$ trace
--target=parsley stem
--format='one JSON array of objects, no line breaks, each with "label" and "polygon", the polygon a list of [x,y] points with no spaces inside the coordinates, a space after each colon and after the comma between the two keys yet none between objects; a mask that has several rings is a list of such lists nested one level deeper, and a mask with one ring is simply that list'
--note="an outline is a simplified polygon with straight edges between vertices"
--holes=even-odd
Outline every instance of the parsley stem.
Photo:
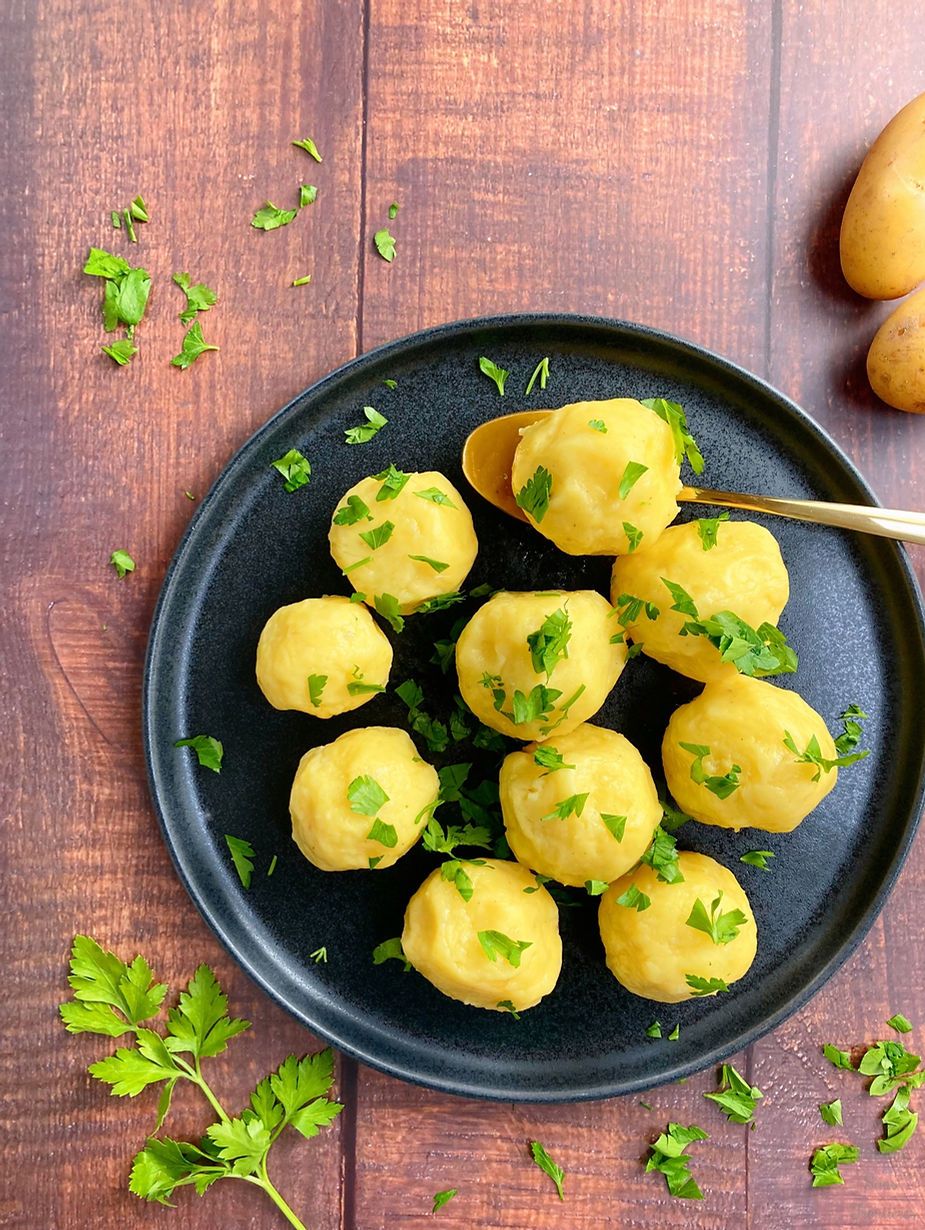
[{"label": "parsley stem", "polygon": [[198,1055],[195,1060],[195,1070],[191,1070],[190,1079],[199,1086],[204,1095],[223,1123],[229,1123],[230,1119],[219,1102],[201,1073],[200,1063]]},{"label": "parsley stem", "polygon": [[263,1189],[280,1210],[292,1226],[299,1230],[307,1230],[306,1226],[297,1216],[275,1187],[267,1175],[266,1162],[266,1156],[260,1161],[260,1175],[240,1176],[247,1181]]}]

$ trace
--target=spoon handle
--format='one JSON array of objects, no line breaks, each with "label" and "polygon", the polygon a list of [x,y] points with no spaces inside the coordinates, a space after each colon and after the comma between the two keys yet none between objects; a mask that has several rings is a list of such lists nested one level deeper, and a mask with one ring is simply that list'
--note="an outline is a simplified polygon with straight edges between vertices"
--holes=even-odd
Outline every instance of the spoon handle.
[{"label": "spoon handle", "polygon": [[819,501],[750,495],[688,487],[683,487],[677,498],[682,501],[729,507],[773,514],[793,519],[828,525],[925,545],[925,513]]}]

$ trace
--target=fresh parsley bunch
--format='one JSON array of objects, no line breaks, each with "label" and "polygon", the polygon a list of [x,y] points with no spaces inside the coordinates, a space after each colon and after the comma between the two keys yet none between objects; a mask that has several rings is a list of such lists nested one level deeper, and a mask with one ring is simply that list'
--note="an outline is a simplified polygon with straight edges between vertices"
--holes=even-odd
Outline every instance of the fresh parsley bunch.
[{"label": "fresh parsley bunch", "polygon": [[78,935],[73,943],[69,981],[75,997],[59,1006],[62,1020],[70,1033],[97,1033],[112,1038],[135,1034],[134,1045],[118,1048],[113,1055],[89,1066],[89,1074],[112,1086],[114,1096],[135,1096],[150,1085],[162,1084],[155,1131],[160,1129],[169,1111],[173,1090],[179,1080],[188,1080],[200,1089],[217,1116],[198,1144],[152,1136],[134,1159],[129,1188],[139,1198],[166,1204],[178,1187],[192,1185],[201,1196],[218,1179],[237,1178],[262,1188],[296,1230],[307,1230],[274,1186],[267,1173],[267,1154],[287,1125],[311,1139],[344,1108],[326,1097],[333,1080],[333,1056],[330,1049],[301,1059],[292,1054],[251,1093],[249,1105],[236,1117],[229,1117],[201,1073],[201,1061],[222,1054],[231,1038],[251,1027],[248,1021],[228,1017],[227,1000],[209,966],[200,965],[175,1007],[169,1009],[162,1033],[145,1024],[158,1014],[169,988],[155,982],[149,964],[139,955],[128,965],[86,936]]}]

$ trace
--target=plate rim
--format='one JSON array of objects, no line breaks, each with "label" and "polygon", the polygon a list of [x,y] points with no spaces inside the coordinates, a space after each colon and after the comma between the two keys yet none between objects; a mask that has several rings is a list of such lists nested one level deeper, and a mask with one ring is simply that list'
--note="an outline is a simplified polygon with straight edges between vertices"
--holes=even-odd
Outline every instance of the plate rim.
[{"label": "plate rim", "polygon": [[[596,330],[620,342],[629,338],[692,355],[783,406],[837,460],[874,507],[881,506],[869,484],[843,449],[803,408],[767,380],[725,356],[680,335],[636,322],[579,313],[524,312],[463,318],[429,327],[390,341],[349,359],[289,399],[242,442],[225,462],[182,533],[165,572],[151,619],[143,667],[141,713],[142,738],[149,792],[161,833],[177,875],[198,911],[231,958],[269,998],[316,1035],[349,1056],[381,1072],[437,1092],[481,1100],[563,1104],[623,1096],[654,1087],[644,1075],[621,1083],[589,1082],[570,1090],[497,1086],[493,1088],[430,1072],[424,1077],[407,1064],[379,1056],[310,1019],[310,1015],[287,1001],[250,959],[241,954],[215,910],[194,885],[170,831],[160,793],[154,707],[159,637],[172,602],[176,600],[178,579],[194,537],[220,493],[261,442],[306,399],[323,397],[325,389],[414,346],[426,347],[443,338],[496,330],[516,331],[534,327]],[[901,839],[894,847],[877,889],[834,954],[769,1016],[750,1029],[743,1029],[696,1058],[661,1069],[657,1080],[660,1085],[700,1071],[758,1041],[803,1007],[858,949],[889,899],[918,830],[925,796],[925,752],[923,748],[917,789]],[[916,622],[918,654],[925,665],[925,607],[918,581],[902,543],[884,539],[894,554]]]}]

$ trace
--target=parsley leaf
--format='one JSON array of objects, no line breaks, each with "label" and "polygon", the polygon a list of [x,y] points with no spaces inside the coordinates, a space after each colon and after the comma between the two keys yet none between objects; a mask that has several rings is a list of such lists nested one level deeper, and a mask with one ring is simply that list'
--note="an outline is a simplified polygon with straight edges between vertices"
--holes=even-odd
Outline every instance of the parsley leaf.
[{"label": "parsley leaf", "polygon": [[679,584],[662,577],[662,582],[668,589],[673,601],[670,609],[691,616],[694,620],[698,619],[698,612],[690,594]]},{"label": "parsley leaf", "polygon": [[400,633],[404,626],[404,620],[400,612],[400,604],[395,596],[387,593],[374,596],[374,606],[377,612],[384,617],[396,633]]},{"label": "parsley leaf", "polygon": [[408,719],[411,729],[425,739],[429,751],[438,754],[444,752],[449,744],[449,735],[445,724],[430,717],[421,707],[424,698],[422,690],[413,679],[407,679],[395,689],[396,695],[404,702],[408,709]]},{"label": "parsley leaf", "polygon": [[[855,753],[849,750],[857,745],[861,733],[860,724],[848,718],[849,710],[842,716],[845,723],[845,731],[835,742],[836,750],[845,753],[830,759],[822,756],[819,741],[815,734],[811,736],[805,749],[801,752],[789,731],[785,731],[784,744],[793,753],[798,763],[808,763],[817,767],[812,780],[819,781],[822,772],[828,772],[837,767],[847,767],[867,757],[870,753],[869,748]],[[861,717],[866,717],[857,710]]]},{"label": "parsley leaf", "polygon": [[394,825],[380,821],[377,817],[374,822],[367,836],[367,840],[373,840],[391,850],[397,846],[397,831]]},{"label": "parsley leaf", "polygon": [[[433,1204],[432,1213],[435,1213],[457,1195],[458,1189],[449,1189],[436,1193],[433,1197]],[[394,206],[391,208],[398,208]]]},{"label": "parsley leaf", "polygon": [[319,707],[321,703],[323,690],[328,680],[328,676],[321,674],[312,674],[308,676],[308,684],[310,700],[311,704],[315,707]]},{"label": "parsley leaf", "polygon": [[409,480],[410,475],[396,469],[395,465],[391,464],[385,469],[372,477],[382,484],[376,495],[376,502],[382,502],[396,498]]},{"label": "parsley leaf", "polygon": [[701,997],[720,992],[728,991],[728,986],[723,979],[713,977],[707,978],[692,974],[686,974],[685,979],[692,992],[693,997]]},{"label": "parsley leaf", "polygon": [[352,445],[365,443],[374,437],[381,428],[387,424],[387,419],[371,406],[363,406],[363,413],[368,421],[366,425],[354,427],[345,430],[345,442]]},{"label": "parsley leaf", "polygon": [[688,429],[685,413],[680,405],[662,398],[642,399],[641,404],[652,410],[667,423],[672,432],[676,462],[680,465],[686,456],[695,474],[701,474],[704,467],[704,460],[693,436]]},{"label": "parsley leaf", "polygon": [[684,877],[680,870],[676,841],[672,834],[665,831],[660,824],[655,830],[652,841],[640,860],[655,870],[659,881],[672,884],[683,882]]},{"label": "parsley leaf", "polygon": [[291,493],[306,485],[309,481],[311,470],[310,462],[298,450],[293,448],[287,451],[284,456],[271,463],[272,468],[276,469],[284,479],[284,490]]},{"label": "parsley leaf", "polygon": [[83,269],[84,273],[109,279],[116,279],[130,272],[131,266],[121,257],[109,253],[104,250],[91,247],[87,261]]},{"label": "parsley leaf", "polygon": [[554,818],[563,820],[574,814],[580,817],[589,796],[589,792],[574,794],[560,801],[552,811],[540,818],[542,822]]},{"label": "parsley leaf", "polygon": [[642,912],[650,907],[651,902],[649,897],[638,889],[635,884],[631,884],[627,890],[616,899],[616,904],[628,908],[635,908],[638,912]]},{"label": "parsley leaf", "polygon": [[719,650],[723,661],[732,663],[741,674],[758,677],[779,673],[791,673],[797,670],[798,656],[789,646],[783,633],[772,624],[765,622],[756,630],[732,611],[721,611],[708,618],[684,622],[680,635],[703,636]]},{"label": "parsley leaf", "polygon": [[639,619],[640,615],[644,612],[649,622],[657,619],[660,613],[659,609],[655,604],[626,593],[622,593],[617,597],[611,613],[617,613],[617,622],[621,627],[625,627]]},{"label": "parsley leaf", "polygon": [[298,211],[296,209],[290,210],[284,210],[280,209],[267,200],[265,206],[255,212],[251,225],[258,230],[269,231],[287,225],[293,221]]},{"label": "parsley leaf", "polygon": [[728,520],[730,515],[728,511],[724,511],[714,518],[701,518],[696,521],[697,530],[704,551],[708,551],[716,545],[719,523]]},{"label": "parsley leaf", "polygon": [[625,467],[620,481],[618,494],[621,500],[625,499],[641,476],[648,471],[648,467],[644,464],[633,461],[628,461]]},{"label": "parsley leaf", "polygon": [[413,492],[416,496],[434,503],[455,508],[456,506],[446,494],[436,487],[432,487]]},{"label": "parsley leaf", "polygon": [[627,816],[611,814],[601,812],[600,818],[616,841],[622,842],[624,835]]},{"label": "parsley leaf", "polygon": [[897,1013],[888,1020],[887,1025],[901,1033],[910,1033],[913,1027],[910,1021],[902,1013]]},{"label": "parsley leaf", "polygon": [[194,320],[198,312],[205,312],[216,304],[218,297],[216,293],[203,284],[191,285],[191,278],[189,272],[181,272],[173,274],[173,281],[184,291],[187,301],[187,309],[178,314],[180,321],[185,325]]},{"label": "parsley leaf", "polygon": [[549,507],[553,481],[550,473],[544,466],[539,466],[527,482],[515,496],[515,503],[537,522],[541,522]]},{"label": "parsley leaf", "polygon": [[533,758],[536,765],[545,769],[551,773],[563,768],[575,769],[576,765],[565,765],[563,756],[553,747],[547,744],[536,745]]},{"label": "parsley leaf", "polygon": [[377,965],[381,964],[390,959],[396,959],[402,961],[406,972],[411,966],[405,955],[400,938],[396,937],[378,944],[373,951],[373,962]]},{"label": "parsley leaf", "polygon": [[606,434],[608,429],[607,429],[606,425],[602,419],[593,419],[588,421],[588,426],[602,434]]},{"label": "parsley leaf", "polygon": [[302,140],[296,140],[292,141],[292,145],[305,150],[316,162],[320,163],[322,158],[313,140],[309,138]]},{"label": "parsley leaf", "polygon": [[199,765],[211,769],[216,772],[220,772],[223,753],[223,745],[219,740],[207,735],[197,735],[190,738],[177,740],[174,744],[175,748],[191,747],[196,753]]},{"label": "parsley leaf", "polygon": [[824,1044],[823,1049],[823,1054],[835,1067],[852,1071],[856,1070],[852,1062],[850,1052],[838,1049],[833,1044]]},{"label": "parsley leaf", "polygon": [[138,348],[128,339],[121,339],[108,346],[105,345],[101,346],[102,351],[119,365],[124,366],[128,364],[133,356],[137,353]]},{"label": "parsley leaf", "polygon": [[740,857],[740,861],[745,864],[751,865],[764,870],[768,870],[767,860],[776,857],[772,851],[759,850],[748,852]]},{"label": "parsley leaf", "polygon": [[695,1141],[708,1139],[708,1134],[694,1124],[685,1129],[681,1124],[669,1123],[667,1132],[660,1135],[651,1147],[651,1151],[646,1166],[646,1172],[658,1172],[664,1174],[670,1195],[678,1198],[703,1199],[703,1194],[689,1170],[690,1156],[684,1151],[688,1145]]},{"label": "parsley leaf", "polygon": [[318,190],[316,186],[312,185],[300,185],[299,208],[302,208],[315,202]]},{"label": "parsley leaf", "polygon": [[917,1128],[918,1115],[908,1110],[910,1093],[908,1085],[898,1089],[893,1102],[888,1110],[882,1115],[882,1121],[886,1129],[886,1137],[877,1141],[878,1150],[882,1153],[891,1153],[901,1150]]},{"label": "parsley leaf", "polygon": [[106,952],[90,937],[79,935],[73,941],[69,980],[75,1000],[61,1005],[60,1014],[69,1032],[76,1033],[90,1032],[112,1037],[118,1037],[156,1014],[167,992],[167,985],[155,983],[147,962],[140,955],[128,966],[111,952]]},{"label": "parsley leaf", "polygon": [[722,800],[730,796],[739,785],[740,766],[734,764],[725,775],[707,775],[703,767],[703,759],[711,754],[709,746],[680,742],[679,746],[694,757],[690,769],[690,777],[697,784],[702,785]]},{"label": "parsley leaf", "polygon": [[819,1104],[818,1108],[823,1121],[830,1126],[843,1125],[842,1110],[842,1104],[840,1098],[827,1103]]},{"label": "parsley leaf", "polygon": [[499,955],[514,968],[520,967],[523,952],[532,945],[532,941],[513,940],[498,930],[484,930],[477,933],[479,943],[489,960],[496,962]]},{"label": "parsley leaf", "polygon": [[297,287],[309,284],[311,281],[311,274],[292,280],[291,287]]},{"label": "parsley leaf", "polygon": [[560,608],[546,617],[539,629],[526,637],[530,649],[533,668],[536,674],[546,673],[547,683],[558,662],[568,657],[568,646],[571,636],[572,622],[564,609]]},{"label": "parsley leaf", "polygon": [[545,720],[553,711],[556,702],[562,694],[560,690],[548,688],[538,684],[526,695],[519,690],[515,690],[512,699],[512,712],[504,714],[517,725]]},{"label": "parsley leaf", "polygon": [[355,524],[365,519],[371,520],[372,516],[366,503],[358,495],[349,495],[346,504],[336,511],[333,518],[333,524],[347,526]]},{"label": "parsley leaf", "polygon": [[721,1070],[721,1086],[718,1092],[704,1094],[703,1096],[717,1104],[730,1122],[741,1124],[751,1123],[757,1103],[763,1096],[762,1091],[745,1080],[732,1065],[723,1064]]},{"label": "parsley leaf", "polygon": [[207,351],[218,351],[219,347],[209,344],[204,341],[201,324],[197,319],[184,336],[180,353],[171,360],[171,364],[183,370],[187,369],[201,354]]},{"label": "parsley leaf", "polygon": [[858,1147],[843,1145],[838,1143],[818,1148],[812,1156],[810,1168],[813,1178],[812,1187],[840,1184],[844,1184],[844,1180],[839,1170],[839,1164],[853,1163],[858,1160],[859,1152]]},{"label": "parsley leaf", "polygon": [[537,1166],[553,1180],[561,1202],[564,1201],[563,1187],[564,1171],[551,1158],[544,1146],[539,1141],[532,1141],[530,1146],[533,1160]]},{"label": "parsley leaf", "polygon": [[529,396],[535,383],[539,378],[539,386],[541,390],[545,390],[549,373],[549,358],[545,357],[540,362],[535,369],[526,387],[524,396]]},{"label": "parsley leaf", "polygon": [[114,566],[120,579],[125,577],[128,573],[134,571],[136,566],[134,561],[127,551],[119,549],[112,552],[109,562]]},{"label": "parsley leaf", "polygon": [[504,396],[504,388],[509,372],[497,365],[485,356],[479,358],[479,367],[480,371],[494,381],[500,396]]},{"label": "parsley leaf", "polygon": [[385,544],[390,538],[395,528],[394,522],[387,520],[369,531],[360,532],[359,536],[370,549],[375,550]]},{"label": "parsley leaf", "polygon": [[876,1042],[863,1056],[858,1066],[859,1073],[875,1077],[868,1092],[874,1097],[889,1092],[898,1085],[904,1083],[911,1077],[911,1083],[917,1085],[925,1081],[925,1073],[915,1073],[921,1058],[907,1051],[901,1043],[888,1040]]},{"label": "parsley leaf", "polygon": [[396,243],[395,239],[389,232],[388,228],[383,228],[375,233],[374,238],[375,245],[379,254],[385,261],[390,262],[394,260],[396,249]]},{"label": "parsley leaf", "polygon": [[412,560],[425,563],[436,573],[441,573],[449,568],[449,564],[445,562],[433,559],[424,555],[415,555],[409,554],[408,558]]},{"label": "parsley leaf", "polygon": [[347,795],[352,811],[369,816],[374,817],[385,803],[389,801],[389,797],[376,780],[368,775],[362,775],[353,779],[348,786]]},{"label": "parsley leaf", "polygon": [[584,882],[585,889],[589,896],[599,896],[606,892],[609,887],[609,883],[605,881],[589,879]]},{"label": "parsley leaf", "polygon": [[738,935],[740,929],[747,921],[746,915],[739,909],[719,913],[724,890],[719,890],[711,904],[709,914],[701,898],[696,898],[690,914],[685,924],[703,932],[709,936],[715,945],[728,944]]},{"label": "parsley leaf", "polygon": [[631,554],[637,550],[643,538],[643,532],[631,523],[627,521],[622,521],[622,527],[628,542],[628,553]]},{"label": "parsley leaf", "polygon": [[656,1038],[661,1038],[662,1034],[660,1022],[656,1020],[651,1025],[646,1028],[645,1033],[647,1037]]},{"label": "parsley leaf", "polygon": [[250,886],[254,864],[253,860],[255,852],[251,844],[247,841],[225,833],[225,840],[232,857],[233,864],[243,887],[247,890]]}]

